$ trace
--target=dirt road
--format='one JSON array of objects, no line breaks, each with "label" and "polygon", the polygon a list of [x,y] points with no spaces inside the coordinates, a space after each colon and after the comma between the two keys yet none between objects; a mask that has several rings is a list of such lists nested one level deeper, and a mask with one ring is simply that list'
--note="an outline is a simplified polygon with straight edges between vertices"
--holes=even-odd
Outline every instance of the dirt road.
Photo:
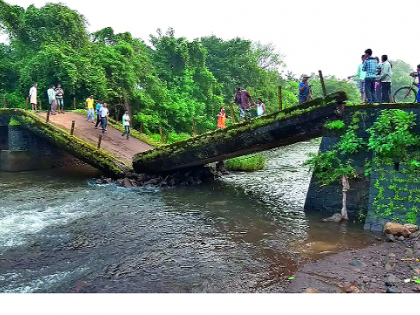
[{"label": "dirt road", "polygon": [[[129,140],[121,136],[122,132],[113,128],[108,126],[101,143],[101,149],[131,165],[133,156],[138,153],[152,149],[153,147],[137,139],[131,137]],[[99,136],[102,132],[101,131],[100,124],[97,129],[94,128],[95,124],[88,122],[85,115],[70,112],[66,112],[65,114],[50,115],[50,122],[64,129],[71,130],[72,121],[75,121],[75,128],[74,135],[79,138],[87,142],[97,145]],[[39,113],[40,116],[46,118],[46,113]]]}]

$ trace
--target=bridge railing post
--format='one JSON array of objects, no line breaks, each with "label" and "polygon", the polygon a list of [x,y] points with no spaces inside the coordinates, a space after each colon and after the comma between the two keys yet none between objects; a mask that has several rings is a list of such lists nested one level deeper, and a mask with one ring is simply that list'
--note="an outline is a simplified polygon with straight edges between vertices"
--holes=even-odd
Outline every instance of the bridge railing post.
[{"label": "bridge railing post", "polygon": [[74,134],[75,122],[73,119],[72,124],[70,134],[71,135],[73,136]]},{"label": "bridge railing post", "polygon": [[192,116],[192,120],[193,130],[193,135],[194,137],[197,136],[197,132],[195,123],[194,116]]},{"label": "bridge railing post", "polygon": [[28,96],[25,100],[25,109],[27,112],[28,108],[28,103],[29,99]]},{"label": "bridge railing post", "polygon": [[50,109],[47,113],[46,121],[48,124],[50,117]]},{"label": "bridge railing post", "polygon": [[42,108],[42,103],[40,98],[39,100],[39,109],[41,112]]},{"label": "bridge railing post", "polygon": [[166,143],[165,142],[163,134],[163,130],[161,126],[160,125],[159,129],[161,141],[162,144]]},{"label": "bridge railing post", "polygon": [[233,105],[234,104],[229,104],[229,107],[233,123],[236,123],[237,122],[236,119],[234,110]]},{"label": "bridge railing post", "polygon": [[282,99],[282,87],[280,86],[278,87],[279,93],[279,108],[281,112],[283,110]]},{"label": "bridge railing post", "polygon": [[101,146],[101,143],[103,135],[101,133],[99,136],[97,148],[99,150]]},{"label": "bridge railing post", "polygon": [[326,97],[327,95],[327,93],[324,80],[323,75],[321,70],[319,70],[319,75],[322,88],[323,93],[323,97]]}]

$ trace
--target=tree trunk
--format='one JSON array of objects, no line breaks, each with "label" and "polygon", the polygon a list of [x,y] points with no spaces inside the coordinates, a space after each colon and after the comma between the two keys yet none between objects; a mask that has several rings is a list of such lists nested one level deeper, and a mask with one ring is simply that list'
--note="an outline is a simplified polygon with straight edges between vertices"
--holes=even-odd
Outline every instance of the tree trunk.
[{"label": "tree trunk", "polygon": [[342,184],[343,190],[342,188],[343,195],[342,208],[341,213],[342,217],[344,220],[348,220],[347,205],[346,206],[347,198],[347,192],[350,188],[348,178],[347,176],[343,175],[342,178]]}]

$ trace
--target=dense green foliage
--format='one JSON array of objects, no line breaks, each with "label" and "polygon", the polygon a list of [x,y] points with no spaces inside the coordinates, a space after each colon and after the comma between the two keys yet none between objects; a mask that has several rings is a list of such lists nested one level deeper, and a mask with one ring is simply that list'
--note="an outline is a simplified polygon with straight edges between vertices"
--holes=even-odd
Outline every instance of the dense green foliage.
[{"label": "dense green foliage", "polygon": [[226,160],[225,162],[225,166],[227,170],[234,171],[241,171],[250,172],[260,170],[264,168],[266,163],[267,159],[266,157],[260,154],[252,154],[254,155],[243,156],[231,159]]},{"label": "dense green foliage", "polygon": [[[5,97],[8,107],[24,108],[29,89],[35,82],[39,82],[38,97],[45,107],[47,97],[46,90],[53,84],[61,84],[65,92],[64,103],[66,108],[73,108],[74,98],[78,108],[84,108],[84,101],[92,93],[96,100],[103,99],[109,106],[112,117],[120,118],[125,108],[129,110],[135,128],[142,128],[145,132],[158,134],[161,127],[166,135],[171,132],[191,134],[193,116],[198,134],[215,128],[219,109],[233,99],[235,87],[246,88],[255,99],[262,98],[269,113],[279,109],[278,86],[282,86],[283,107],[288,108],[297,105],[298,79],[289,73],[285,75],[285,65],[282,56],[271,43],[267,45],[238,38],[224,40],[215,36],[204,37],[191,41],[181,37],[176,37],[173,28],[163,34],[160,30],[150,37],[150,46],[140,39],[133,38],[129,32],[117,34],[109,27],[90,34],[86,30],[87,21],[84,16],[62,4],[49,3],[39,9],[32,5],[25,10],[19,6],[10,5],[0,0],[0,31],[9,35],[9,43],[0,45],[0,95]],[[326,83],[328,91],[345,90],[350,96],[350,100],[356,101],[358,97],[354,84],[328,77]],[[315,97],[321,95],[317,78],[312,76],[311,81],[314,87]],[[176,137],[169,135],[169,139]]]}]

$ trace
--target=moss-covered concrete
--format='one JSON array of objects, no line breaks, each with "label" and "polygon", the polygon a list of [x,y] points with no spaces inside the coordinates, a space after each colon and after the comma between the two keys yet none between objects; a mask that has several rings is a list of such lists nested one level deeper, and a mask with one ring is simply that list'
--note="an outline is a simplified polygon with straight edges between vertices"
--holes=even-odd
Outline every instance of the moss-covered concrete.
[{"label": "moss-covered concrete", "polygon": [[89,164],[102,171],[109,176],[116,178],[123,176],[125,172],[131,169],[131,167],[110,154],[102,150],[98,150],[95,146],[69,134],[69,131],[60,128],[55,125],[48,123],[32,112],[19,109],[0,109],[0,117],[10,116],[9,120],[15,123],[19,122],[21,126],[31,131],[40,137],[45,139],[50,143],[63,150],[69,153],[75,157]]},{"label": "moss-covered concrete", "polygon": [[199,136],[148,151],[136,155],[133,160],[133,167],[138,172],[157,172],[196,166],[252,153],[317,137],[321,135],[323,125],[327,120],[336,118],[335,112],[337,103],[343,103],[347,98],[345,92],[336,92],[324,98],[317,99],[283,111],[276,112],[233,125],[225,129],[205,133]]}]

